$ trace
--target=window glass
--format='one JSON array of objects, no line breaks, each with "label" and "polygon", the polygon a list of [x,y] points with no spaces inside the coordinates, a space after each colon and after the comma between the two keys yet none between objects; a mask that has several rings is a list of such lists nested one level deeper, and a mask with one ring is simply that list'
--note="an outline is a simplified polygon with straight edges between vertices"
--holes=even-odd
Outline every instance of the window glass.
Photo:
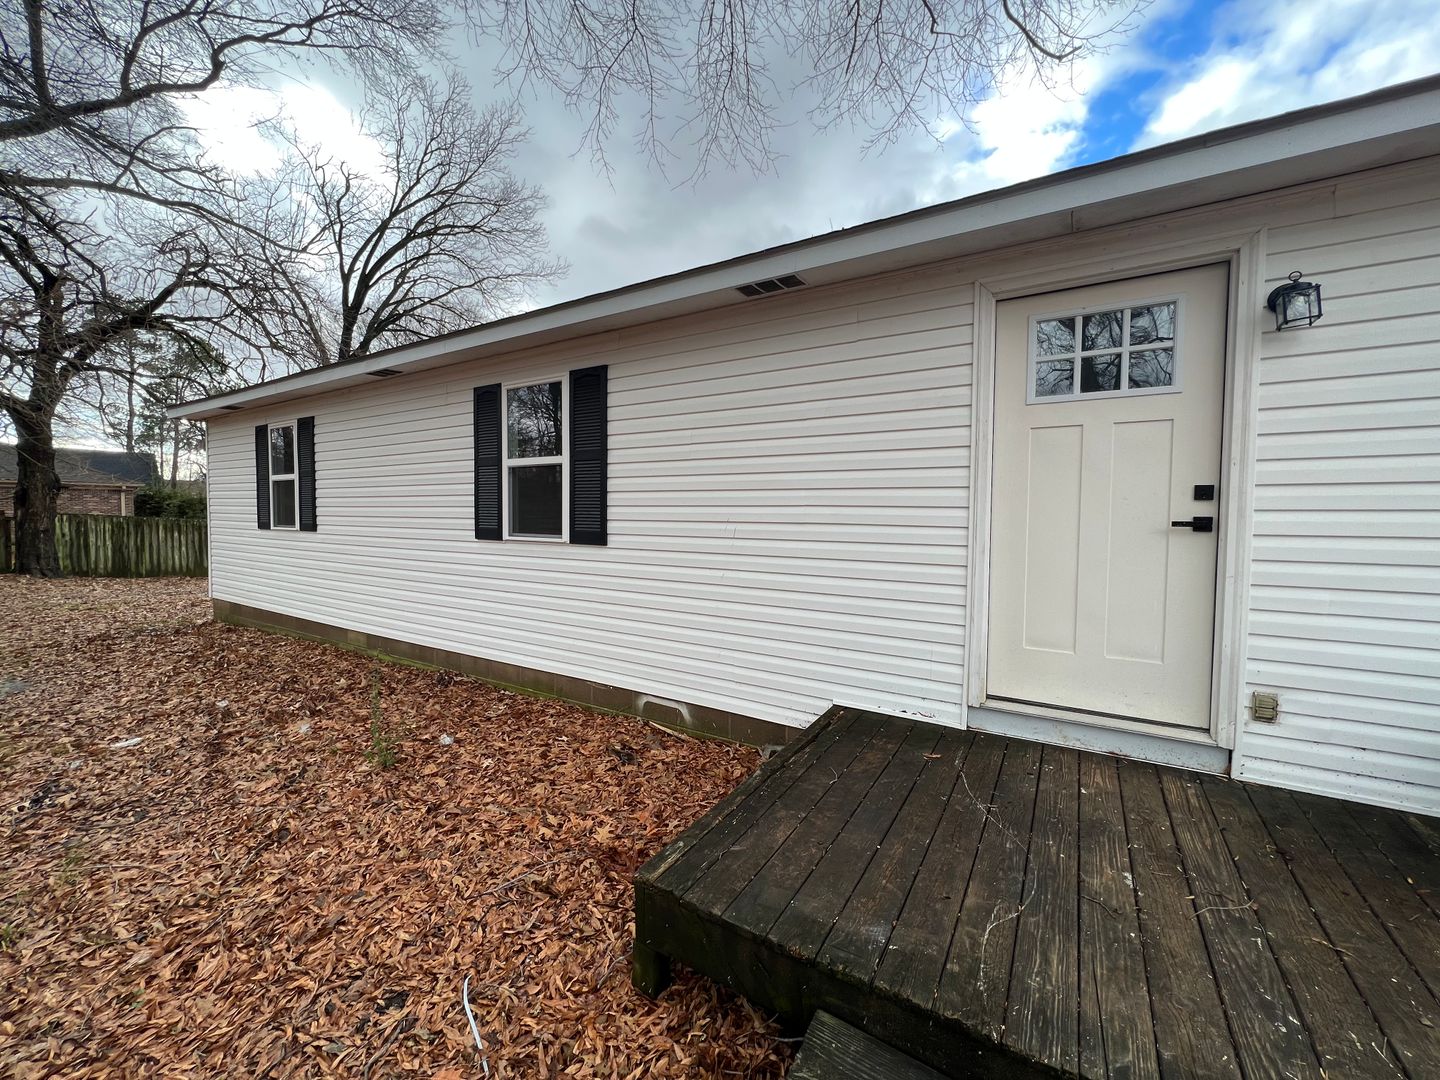
[{"label": "window glass", "polygon": [[1168,303],[1130,309],[1129,345],[1146,345],[1158,342],[1167,342],[1173,339],[1175,323],[1175,302]]},{"label": "window glass", "polygon": [[275,474],[293,474],[295,470],[295,450],[294,427],[286,425],[271,428],[269,433],[270,443],[270,473]]},{"label": "window glass", "polygon": [[526,465],[511,467],[509,476],[510,520],[510,532],[517,535],[536,536],[560,536],[562,532],[562,464]]},{"label": "window glass", "polygon": [[562,394],[560,381],[512,388],[507,391],[508,457],[513,458],[530,458],[559,456],[562,452],[561,418]]},{"label": "window glass", "polygon": [[1172,349],[1160,349],[1156,350],[1141,350],[1130,353],[1129,380],[1129,388],[1144,388],[1169,386],[1173,384],[1174,353]]},{"label": "window glass", "polygon": [[1155,303],[1035,321],[1032,341],[1033,383],[1029,400],[1074,398],[1090,394],[1113,394],[1175,386],[1175,334],[1178,300]]},{"label": "window glass", "polygon": [[1121,353],[1106,353],[1101,355],[1083,357],[1081,369],[1081,393],[1087,393],[1116,390],[1120,388],[1120,375]]},{"label": "window glass", "polygon": [[1102,349],[1115,349],[1121,347],[1124,311],[1111,311],[1086,315],[1083,319],[1083,349],[1087,351]]},{"label": "window glass", "polygon": [[296,517],[296,481],[292,479],[272,481],[271,498],[271,524],[273,528],[295,528],[297,524]]},{"label": "window glass", "polygon": [[1059,361],[1045,360],[1037,362],[1035,394],[1039,396],[1069,395],[1073,393],[1073,361],[1069,359]]},{"label": "window glass", "polygon": [[1075,319],[1043,320],[1037,323],[1036,331],[1037,345],[1037,354],[1041,356],[1049,356],[1073,353],[1075,349]]}]

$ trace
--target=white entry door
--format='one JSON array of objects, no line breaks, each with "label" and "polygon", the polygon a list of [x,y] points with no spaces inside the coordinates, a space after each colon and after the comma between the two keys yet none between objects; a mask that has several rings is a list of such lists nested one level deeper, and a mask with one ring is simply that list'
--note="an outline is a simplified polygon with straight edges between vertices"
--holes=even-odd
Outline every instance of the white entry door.
[{"label": "white entry door", "polygon": [[1228,270],[1218,265],[1001,302],[997,321],[988,658],[985,697],[1092,716],[1198,729],[1209,728],[1216,571]]}]

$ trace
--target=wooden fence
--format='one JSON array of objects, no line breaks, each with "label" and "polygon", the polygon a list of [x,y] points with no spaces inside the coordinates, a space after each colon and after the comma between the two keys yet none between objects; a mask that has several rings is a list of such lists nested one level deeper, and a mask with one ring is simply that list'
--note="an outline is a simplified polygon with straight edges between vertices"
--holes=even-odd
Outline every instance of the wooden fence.
[{"label": "wooden fence", "polygon": [[[207,522],[200,520],[84,515],[58,515],[56,533],[61,569],[67,574],[81,576],[146,577],[163,576],[205,576],[208,572]],[[14,521],[0,518],[0,567],[7,571],[14,569]]]}]

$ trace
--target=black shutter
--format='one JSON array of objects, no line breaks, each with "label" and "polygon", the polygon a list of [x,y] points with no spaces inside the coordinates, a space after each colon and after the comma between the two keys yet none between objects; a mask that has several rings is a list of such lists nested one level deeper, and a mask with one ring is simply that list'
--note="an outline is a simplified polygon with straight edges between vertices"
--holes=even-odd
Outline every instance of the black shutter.
[{"label": "black shutter", "polygon": [[297,419],[297,451],[299,515],[298,528],[302,531],[317,531],[314,435],[314,416]]},{"label": "black shutter", "polygon": [[474,502],[475,536],[481,540],[502,540],[501,515],[501,388],[499,384],[474,388]]},{"label": "black shutter", "polygon": [[269,478],[269,438],[267,425],[257,425],[255,431],[257,528],[269,530],[271,526]]},{"label": "black shutter", "polygon": [[607,365],[570,371],[570,542],[576,544],[607,545],[607,414],[608,392]]}]

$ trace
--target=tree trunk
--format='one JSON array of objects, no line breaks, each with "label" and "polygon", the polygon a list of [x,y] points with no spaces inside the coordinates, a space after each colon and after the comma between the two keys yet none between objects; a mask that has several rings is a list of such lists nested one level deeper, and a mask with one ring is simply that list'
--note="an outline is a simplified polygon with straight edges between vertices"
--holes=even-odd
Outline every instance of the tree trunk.
[{"label": "tree trunk", "polygon": [[173,490],[177,489],[178,477],[178,466],[180,445],[180,421],[175,419],[172,423],[172,434],[173,438],[171,458],[169,487]]},{"label": "tree trunk", "polygon": [[11,415],[17,431],[17,481],[14,496],[16,543],[16,572],[39,577],[61,577],[55,532],[60,484],[56,468],[56,458],[52,435],[48,424],[38,424],[24,415]]},{"label": "tree trunk", "polygon": [[[132,374],[126,381],[127,404],[125,438],[125,450],[130,453],[135,452],[135,425],[136,413],[134,376]],[[133,356],[132,355],[131,365],[133,373],[134,366]]]}]

